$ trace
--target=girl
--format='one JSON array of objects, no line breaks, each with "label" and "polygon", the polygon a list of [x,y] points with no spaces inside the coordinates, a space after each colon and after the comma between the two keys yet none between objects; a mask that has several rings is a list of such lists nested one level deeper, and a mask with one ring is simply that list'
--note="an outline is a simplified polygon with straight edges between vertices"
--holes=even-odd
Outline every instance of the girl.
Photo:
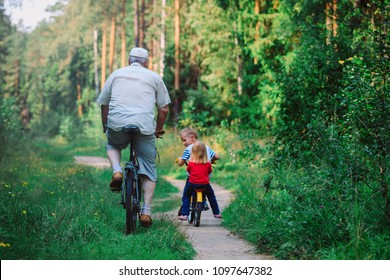
[{"label": "girl", "polygon": [[209,178],[212,171],[211,163],[208,160],[207,153],[207,149],[204,143],[197,141],[193,146],[191,154],[189,163],[187,167],[187,172],[189,176],[185,189],[182,200],[182,213],[178,218],[181,220],[188,220],[190,200],[195,188],[201,188],[205,190],[205,193],[209,201],[215,218],[222,218],[214,192],[210,184]]}]

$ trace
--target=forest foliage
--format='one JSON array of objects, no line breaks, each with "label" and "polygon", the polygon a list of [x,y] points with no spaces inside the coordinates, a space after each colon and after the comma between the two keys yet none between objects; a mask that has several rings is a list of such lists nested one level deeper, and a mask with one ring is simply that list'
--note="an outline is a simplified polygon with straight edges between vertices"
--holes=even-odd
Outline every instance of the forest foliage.
[{"label": "forest foliage", "polygon": [[[288,217],[275,216],[268,220],[286,221],[255,232],[240,225],[235,229],[233,222],[230,226],[253,241],[274,248],[284,243],[282,258],[322,257],[306,251],[319,251],[333,244],[333,239],[349,245],[363,237],[386,236],[390,223],[389,156],[390,139],[389,50],[389,0],[167,0],[95,1],[63,0],[50,7],[54,17],[41,23],[33,30],[26,30],[21,26],[13,26],[4,10],[4,1],[0,0],[0,120],[1,158],[8,158],[6,146],[17,143],[21,132],[17,128],[23,128],[33,135],[61,136],[69,140],[88,135],[92,139],[100,130],[95,121],[99,114],[95,102],[102,83],[113,69],[125,66],[128,52],[136,45],[148,48],[152,57],[148,67],[163,76],[171,96],[169,125],[173,127],[194,126],[204,135],[216,135],[216,142],[230,161],[249,172],[259,169],[270,171],[263,177],[240,183],[253,185],[252,189],[242,188],[249,202],[241,201],[240,208],[260,201],[251,218],[255,219],[259,209],[285,213]],[[292,241],[292,235],[321,240],[304,249]],[[265,237],[294,225],[294,232],[280,233],[274,244]],[[317,227],[312,236],[305,236],[313,225],[334,222],[333,228]],[[333,212],[319,213],[314,205],[331,208]],[[346,258],[370,258],[356,251]],[[239,206],[232,204],[231,219],[240,219],[234,209]],[[381,258],[390,254],[388,248],[373,257]],[[300,221],[302,208],[306,209],[305,225]],[[241,145],[227,141],[232,134]],[[267,160],[255,163],[267,152]],[[227,162],[220,169],[232,168]],[[247,161],[254,162],[246,169]],[[271,139],[265,145],[263,139]]]}]

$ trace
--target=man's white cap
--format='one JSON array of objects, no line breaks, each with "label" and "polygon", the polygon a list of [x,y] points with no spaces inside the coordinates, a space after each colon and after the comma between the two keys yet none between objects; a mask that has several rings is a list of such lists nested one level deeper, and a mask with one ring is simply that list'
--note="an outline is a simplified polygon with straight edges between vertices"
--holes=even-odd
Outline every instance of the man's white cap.
[{"label": "man's white cap", "polygon": [[142,48],[135,47],[137,48],[133,48],[130,52],[129,56],[132,56],[141,58],[148,59],[148,51],[146,49]]}]

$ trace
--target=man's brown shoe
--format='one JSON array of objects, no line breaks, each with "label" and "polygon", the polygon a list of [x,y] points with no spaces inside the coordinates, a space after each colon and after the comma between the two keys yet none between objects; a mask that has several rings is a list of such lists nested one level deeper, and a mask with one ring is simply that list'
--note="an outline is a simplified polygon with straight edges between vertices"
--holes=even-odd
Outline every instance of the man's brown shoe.
[{"label": "man's brown shoe", "polygon": [[120,172],[115,172],[112,177],[112,179],[110,183],[110,188],[112,192],[120,192],[122,184],[123,178],[123,174]]},{"label": "man's brown shoe", "polygon": [[144,227],[149,227],[151,226],[153,222],[150,215],[144,214],[142,214],[140,219],[141,223],[141,226]]}]

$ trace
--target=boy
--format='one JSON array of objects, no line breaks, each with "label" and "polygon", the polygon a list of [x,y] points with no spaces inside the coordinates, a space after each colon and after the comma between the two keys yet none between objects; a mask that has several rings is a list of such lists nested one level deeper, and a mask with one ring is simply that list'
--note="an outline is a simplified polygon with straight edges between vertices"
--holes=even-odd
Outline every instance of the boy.
[{"label": "boy", "polygon": [[[186,148],[183,153],[182,157],[178,158],[177,162],[179,166],[183,166],[185,162],[189,160],[191,153],[193,145],[194,144],[198,141],[197,139],[198,135],[196,131],[189,127],[187,127],[181,130],[179,135],[181,140],[183,144]],[[219,159],[220,159],[219,155],[213,151],[210,147],[206,146],[207,150],[208,160],[211,162],[213,162]]]}]

